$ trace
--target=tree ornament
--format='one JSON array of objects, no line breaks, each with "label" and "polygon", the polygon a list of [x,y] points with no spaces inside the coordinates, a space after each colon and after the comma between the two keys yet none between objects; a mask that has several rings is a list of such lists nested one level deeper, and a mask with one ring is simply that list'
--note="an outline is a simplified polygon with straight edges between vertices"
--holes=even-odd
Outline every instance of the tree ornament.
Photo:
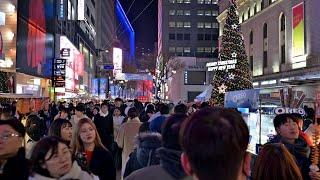
[{"label": "tree ornament", "polygon": [[224,84],[223,84],[219,87],[218,88],[220,94],[225,94],[227,89],[227,86]]}]

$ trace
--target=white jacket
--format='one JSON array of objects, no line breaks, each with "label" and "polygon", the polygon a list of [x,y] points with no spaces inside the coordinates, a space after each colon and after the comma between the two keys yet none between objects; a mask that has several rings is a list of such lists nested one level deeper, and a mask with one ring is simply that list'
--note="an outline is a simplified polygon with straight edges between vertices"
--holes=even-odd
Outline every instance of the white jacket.
[{"label": "white jacket", "polygon": [[88,180],[98,180],[100,179],[96,176],[92,174],[90,174],[85,171],[81,170],[80,166],[78,165],[76,161],[73,164],[73,165],[69,172],[63,176],[59,178],[46,177],[36,173],[35,172],[34,176],[30,176],[29,179],[30,180],[66,180],[71,179]]}]

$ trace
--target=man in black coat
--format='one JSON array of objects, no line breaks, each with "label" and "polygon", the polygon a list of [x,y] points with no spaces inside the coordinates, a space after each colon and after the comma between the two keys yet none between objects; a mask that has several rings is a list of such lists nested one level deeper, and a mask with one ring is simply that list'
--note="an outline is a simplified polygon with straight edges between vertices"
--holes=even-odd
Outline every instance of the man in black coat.
[{"label": "man in black coat", "polygon": [[114,133],[113,124],[113,120],[112,115],[113,114],[109,113],[109,109],[108,104],[104,103],[101,105],[101,109],[100,111],[94,118],[94,124],[95,124],[100,137],[103,144],[108,150],[112,151],[111,147],[114,140],[113,131]]},{"label": "man in black coat", "polygon": [[28,179],[28,170],[29,172],[28,162],[25,157],[25,149],[21,146],[24,139],[25,131],[24,127],[19,121],[14,119],[9,120],[1,120],[0,123],[0,179],[15,179],[24,180]]}]

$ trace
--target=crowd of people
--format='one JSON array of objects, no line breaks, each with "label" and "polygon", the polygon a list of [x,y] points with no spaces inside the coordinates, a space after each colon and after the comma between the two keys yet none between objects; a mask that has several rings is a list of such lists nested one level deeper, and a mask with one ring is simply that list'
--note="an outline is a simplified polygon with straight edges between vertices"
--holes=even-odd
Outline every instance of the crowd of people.
[{"label": "crowd of people", "polygon": [[63,102],[44,105],[43,110],[19,116],[14,106],[8,105],[1,110],[0,125],[0,179],[9,180],[17,179],[46,180],[56,179],[105,180],[116,180],[119,173],[124,180],[176,180],[180,179],[209,180],[213,179],[222,180],[267,180],[271,179],[282,180],[320,180],[320,175],[316,168],[309,168],[316,157],[310,157],[310,151],[315,143],[312,136],[319,125],[311,124],[308,129],[302,132],[303,118],[296,114],[285,114],[277,115],[274,119],[274,125],[277,135],[262,147],[257,155],[252,154],[247,151],[249,140],[249,130],[240,112],[236,110],[217,107],[210,107],[206,102],[199,106],[180,103],[175,105],[171,103],[142,103],[137,100],[125,102],[118,97],[113,102],[107,101],[97,104],[92,102],[75,104]]}]

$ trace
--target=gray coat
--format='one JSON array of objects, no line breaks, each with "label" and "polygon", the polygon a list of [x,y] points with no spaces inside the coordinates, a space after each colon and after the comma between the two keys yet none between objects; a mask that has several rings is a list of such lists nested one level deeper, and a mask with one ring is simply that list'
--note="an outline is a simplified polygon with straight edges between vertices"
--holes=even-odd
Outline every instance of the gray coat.
[{"label": "gray coat", "polygon": [[[153,165],[155,166],[151,166],[135,171],[128,176],[125,180],[177,180],[174,178],[165,170],[159,165]],[[192,180],[192,177],[186,177],[182,179],[185,180]]]}]

